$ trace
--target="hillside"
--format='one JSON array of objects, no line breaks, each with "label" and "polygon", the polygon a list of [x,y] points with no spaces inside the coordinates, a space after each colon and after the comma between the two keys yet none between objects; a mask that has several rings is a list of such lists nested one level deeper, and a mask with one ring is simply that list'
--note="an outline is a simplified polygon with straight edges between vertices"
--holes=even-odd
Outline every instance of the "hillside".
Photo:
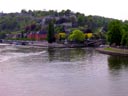
[{"label": "hillside", "polygon": [[[86,30],[89,29],[93,32],[95,32],[99,30],[103,30],[101,31],[106,32],[108,28],[108,23],[114,19],[108,18],[107,18],[99,16],[85,16],[84,14],[80,13],[79,12],[75,13],[70,10],[63,10],[60,12],[59,12],[52,10],[46,11],[42,11],[36,10],[38,11],[34,11],[28,10],[30,11],[23,10],[22,9],[20,13],[0,13],[0,38],[4,38],[6,34],[17,33],[27,32],[27,31],[30,27],[32,32],[32,30],[36,31],[41,30],[45,27],[44,26],[48,24],[50,20],[53,20],[54,22],[57,26],[59,25],[59,27],[57,27],[55,31],[63,31],[62,25],[70,26],[70,28],[67,28],[71,30],[74,28],[78,28],[82,30]],[[47,28],[44,29],[47,30]]]}]

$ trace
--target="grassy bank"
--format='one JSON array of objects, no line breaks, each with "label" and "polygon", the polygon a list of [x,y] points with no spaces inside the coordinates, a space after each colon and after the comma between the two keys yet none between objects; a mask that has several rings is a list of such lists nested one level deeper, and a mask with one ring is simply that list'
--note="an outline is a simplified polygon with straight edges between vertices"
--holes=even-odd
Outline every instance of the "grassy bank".
[{"label": "grassy bank", "polygon": [[114,55],[119,56],[117,55],[122,56],[128,56],[128,49],[123,49],[110,47],[107,47],[103,48],[98,48],[97,51],[99,51],[101,53],[112,55]]},{"label": "grassy bank", "polygon": [[123,49],[110,47],[106,47],[108,48],[103,48],[103,50],[108,51],[120,53],[127,53],[128,55],[128,49]]}]

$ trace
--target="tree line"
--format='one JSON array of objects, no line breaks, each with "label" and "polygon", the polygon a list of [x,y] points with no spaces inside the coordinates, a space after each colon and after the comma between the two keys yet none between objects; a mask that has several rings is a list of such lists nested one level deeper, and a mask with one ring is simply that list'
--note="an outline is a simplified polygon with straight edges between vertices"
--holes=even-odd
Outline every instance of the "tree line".
[{"label": "tree line", "polygon": [[128,21],[125,21],[123,22],[119,20],[113,20],[113,21],[109,23],[108,31],[107,34],[107,38],[110,45],[117,46],[128,46]]}]

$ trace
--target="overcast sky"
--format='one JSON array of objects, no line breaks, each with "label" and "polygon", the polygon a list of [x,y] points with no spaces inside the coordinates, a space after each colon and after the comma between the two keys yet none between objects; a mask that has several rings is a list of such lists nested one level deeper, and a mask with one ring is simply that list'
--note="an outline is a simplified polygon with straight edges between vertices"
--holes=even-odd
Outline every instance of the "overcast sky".
[{"label": "overcast sky", "polygon": [[8,13],[13,12],[19,12],[23,9],[30,10],[28,9],[35,10],[42,10],[46,9],[47,10],[51,9],[61,11],[59,10],[65,9],[63,10],[69,9],[75,12],[80,12],[85,14],[86,15],[97,15],[107,17],[118,19],[125,20],[127,19],[128,21],[128,0],[0,0],[0,12]]}]

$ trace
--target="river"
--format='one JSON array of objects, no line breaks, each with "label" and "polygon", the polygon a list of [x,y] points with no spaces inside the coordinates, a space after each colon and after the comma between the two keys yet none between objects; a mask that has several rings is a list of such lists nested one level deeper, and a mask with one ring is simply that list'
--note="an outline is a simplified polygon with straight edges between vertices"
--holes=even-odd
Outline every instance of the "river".
[{"label": "river", "polygon": [[0,45],[0,96],[128,96],[128,59],[123,57],[116,57],[103,54],[96,52],[94,48],[50,48],[41,48],[24,46],[20,46]]}]

